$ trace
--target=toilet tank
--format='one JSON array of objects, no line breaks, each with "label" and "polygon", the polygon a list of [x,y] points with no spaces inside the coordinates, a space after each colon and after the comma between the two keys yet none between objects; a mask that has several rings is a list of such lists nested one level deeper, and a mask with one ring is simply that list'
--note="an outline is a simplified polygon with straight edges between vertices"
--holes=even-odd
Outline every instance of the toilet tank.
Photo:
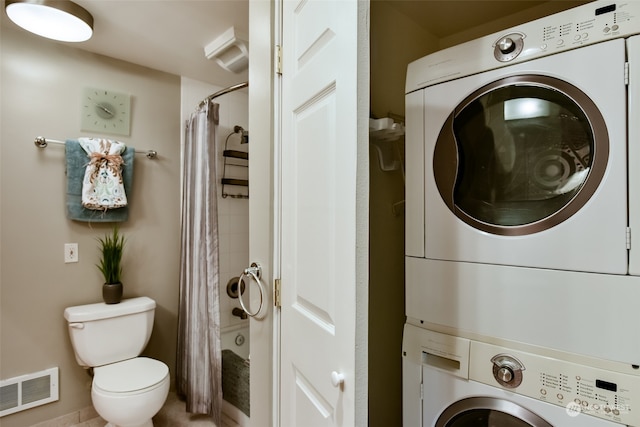
[{"label": "toilet tank", "polygon": [[156,302],[147,296],[123,300],[117,304],[110,304],[100,303],[69,307],[65,309],[64,316],[68,323],[68,328],[77,361],[82,367],[95,367],[133,358],[141,354],[150,338],[154,320]]}]

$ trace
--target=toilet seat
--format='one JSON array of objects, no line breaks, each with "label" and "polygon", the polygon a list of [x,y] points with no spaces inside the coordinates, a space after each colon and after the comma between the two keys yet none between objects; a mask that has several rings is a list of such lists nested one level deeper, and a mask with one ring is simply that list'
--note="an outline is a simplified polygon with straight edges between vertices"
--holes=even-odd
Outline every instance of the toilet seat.
[{"label": "toilet seat", "polygon": [[94,368],[93,387],[107,393],[120,393],[143,392],[147,389],[153,388],[161,383],[168,377],[169,371],[167,365],[160,361],[154,359],[143,357],[138,357],[123,361]]}]

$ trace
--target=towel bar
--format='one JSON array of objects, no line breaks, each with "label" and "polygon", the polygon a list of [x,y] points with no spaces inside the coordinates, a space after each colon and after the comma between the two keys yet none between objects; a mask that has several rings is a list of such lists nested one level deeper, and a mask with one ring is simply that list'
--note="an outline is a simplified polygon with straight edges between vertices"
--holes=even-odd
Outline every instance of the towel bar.
[{"label": "towel bar", "polygon": [[[41,148],[45,148],[50,143],[56,144],[60,144],[64,145],[66,143],[63,141],[52,139],[48,139],[41,136],[35,137],[34,143],[37,147]],[[147,158],[151,159],[155,159],[158,155],[157,151],[153,150],[143,151],[135,150],[135,154],[145,154]]]}]

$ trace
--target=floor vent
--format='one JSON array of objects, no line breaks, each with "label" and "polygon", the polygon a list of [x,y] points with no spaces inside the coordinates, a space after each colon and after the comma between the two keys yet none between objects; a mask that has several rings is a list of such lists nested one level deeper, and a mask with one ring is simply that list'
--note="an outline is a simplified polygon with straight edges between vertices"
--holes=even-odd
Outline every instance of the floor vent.
[{"label": "floor vent", "polygon": [[28,409],[59,400],[58,381],[58,367],[5,380],[0,381],[0,417]]}]

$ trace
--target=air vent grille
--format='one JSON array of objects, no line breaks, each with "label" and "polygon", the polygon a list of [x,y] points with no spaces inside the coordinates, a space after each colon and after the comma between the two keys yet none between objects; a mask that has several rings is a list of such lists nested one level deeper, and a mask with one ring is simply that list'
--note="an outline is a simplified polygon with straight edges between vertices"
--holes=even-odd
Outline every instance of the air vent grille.
[{"label": "air vent grille", "polygon": [[28,409],[58,400],[59,396],[58,385],[58,367],[5,380],[0,381],[0,417]]}]

